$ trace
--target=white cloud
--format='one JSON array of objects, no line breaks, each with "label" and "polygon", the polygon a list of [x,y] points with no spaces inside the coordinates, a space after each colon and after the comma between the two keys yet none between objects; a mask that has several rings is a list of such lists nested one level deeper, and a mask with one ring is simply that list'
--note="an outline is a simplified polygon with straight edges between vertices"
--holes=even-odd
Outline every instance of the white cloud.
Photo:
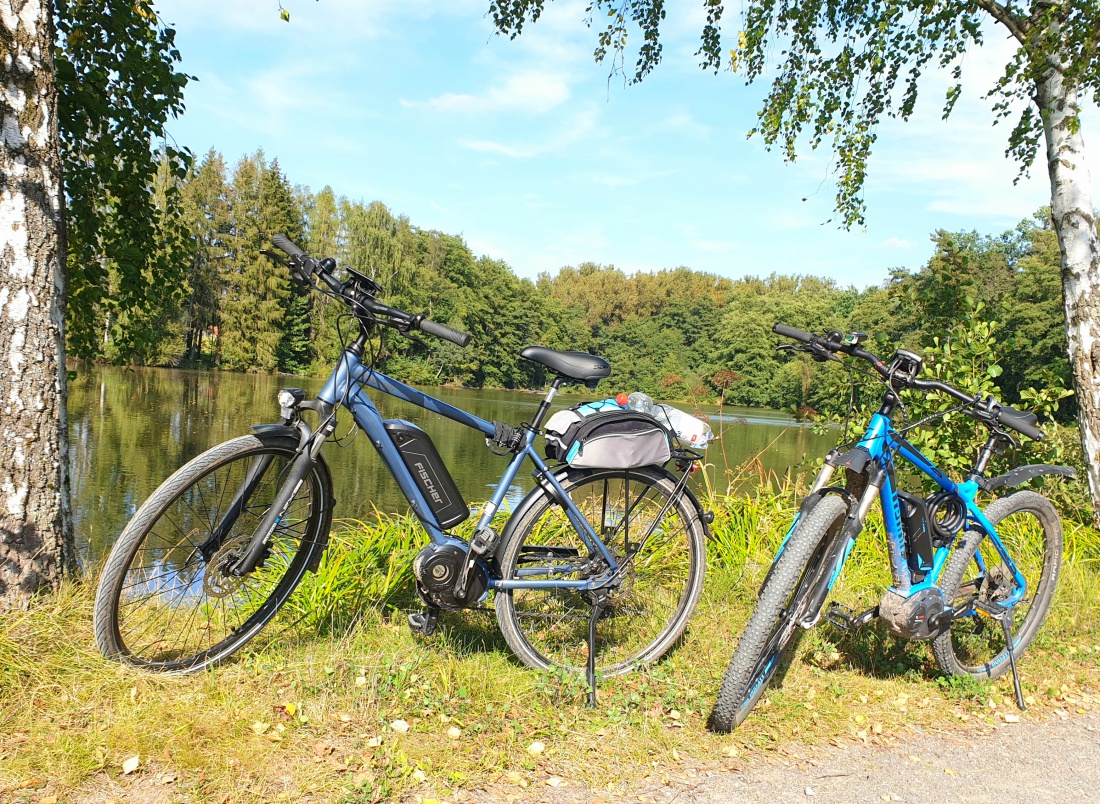
[{"label": "white cloud", "polygon": [[515,159],[529,159],[534,157],[557,152],[589,137],[596,130],[597,112],[590,108],[577,113],[556,132],[537,142],[507,144],[495,141],[477,139],[460,141],[458,145],[478,152],[499,154]]},{"label": "white cloud", "polygon": [[891,237],[882,242],[881,247],[889,249],[909,250],[914,247],[914,243],[906,239],[897,237]]},{"label": "white cloud", "polygon": [[401,104],[407,107],[418,107],[446,113],[475,113],[516,111],[537,114],[544,114],[570,100],[571,93],[568,80],[564,75],[554,75],[543,72],[527,72],[507,77],[502,84],[490,88],[482,95],[448,93],[420,102],[402,99]]}]

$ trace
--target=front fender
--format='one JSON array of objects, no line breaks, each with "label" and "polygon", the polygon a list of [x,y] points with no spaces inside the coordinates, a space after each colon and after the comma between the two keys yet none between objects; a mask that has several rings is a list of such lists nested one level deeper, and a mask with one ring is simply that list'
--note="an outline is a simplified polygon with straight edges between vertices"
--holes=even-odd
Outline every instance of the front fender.
[{"label": "front fender", "polygon": [[1042,465],[1027,465],[1018,467],[994,478],[978,480],[979,484],[985,491],[995,491],[1002,488],[1012,488],[1017,487],[1039,476],[1050,475],[1072,478],[1076,478],[1077,474],[1073,467],[1041,464]]}]

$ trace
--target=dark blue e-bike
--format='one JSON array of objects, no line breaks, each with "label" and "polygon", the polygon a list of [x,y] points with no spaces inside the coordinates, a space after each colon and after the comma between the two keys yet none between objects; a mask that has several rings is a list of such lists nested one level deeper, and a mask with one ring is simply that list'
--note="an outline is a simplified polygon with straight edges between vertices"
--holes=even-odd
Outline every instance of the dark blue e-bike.
[{"label": "dark blue e-bike", "polygon": [[[1072,468],[1046,465],[1023,466],[992,479],[984,476],[992,456],[1011,440],[1010,431],[1041,440],[1034,414],[1011,408],[990,397],[970,395],[942,381],[919,378],[923,363],[921,356],[900,348],[888,363],[860,348],[866,335],[831,332],[821,337],[777,323],[773,331],[801,343],[783,348],[810,353],[817,361],[838,360],[838,353],[869,362],[886,387],[880,405],[858,443],[831,450],[797,514],[760,589],[757,605],[733,654],[710,719],[711,729],[729,732],[745,719],[779,671],[797,630],[811,628],[822,618],[845,630],[879,619],[899,638],[931,641],[936,662],[944,673],[992,680],[1012,668],[1019,707],[1024,708],[1015,662],[1031,642],[1047,613],[1060,571],[1063,541],[1060,519],[1052,503],[1034,491],[1020,490],[981,508],[976,501],[978,493],[1014,487],[1041,475],[1074,476]],[[983,423],[990,433],[964,483],[956,483],[934,465],[893,426],[892,416],[901,403],[899,393],[905,390],[945,393],[961,402],[957,409]],[[878,605],[859,614],[836,603],[824,606],[876,497],[881,504],[893,581]],[[894,464],[900,457],[940,487],[925,498],[898,489]],[[845,485],[832,484],[838,469],[845,473]]]},{"label": "dark blue e-bike", "polygon": [[[297,280],[338,299],[358,321],[358,336],[344,351],[316,400],[297,388],[280,391],[281,422],[251,427],[252,433],[214,447],[180,468],[137,510],[115,544],[101,576],[95,608],[96,641],[106,655],[144,668],[181,673],[209,667],[239,650],[272,619],[308,571],[316,570],[327,545],[334,501],[331,476],[321,448],[335,430],[337,412],[346,408],[377,450],[430,539],[413,561],[417,592],[427,608],[410,616],[410,627],[424,635],[434,631],[440,611],[475,607],[494,592],[497,618],[506,641],[520,660],[538,669],[557,667],[594,676],[619,674],[659,659],[682,635],[703,588],[708,514],[685,484],[696,452],[673,449],[674,472],[658,464],[608,470],[549,466],[535,450],[535,441],[557,391],[566,383],[595,384],[610,374],[610,364],[595,355],[529,346],[520,355],[542,366],[554,378],[532,421],[514,426],[473,415],[376,371],[366,355],[372,334],[385,326],[407,335],[420,331],[465,346],[469,335],[377,301],[381,289],[372,279],[349,268],[347,280],[337,279],[333,259],[313,260],[283,236],[272,240],[290,259],[267,255],[289,268]],[[471,514],[427,433],[410,422],[384,418],[363,387],[397,397],[482,432],[491,450],[511,458],[490,500],[484,504],[469,542],[450,532]],[[537,482],[497,534],[493,522],[517,473],[529,459]],[[317,417],[315,427],[305,422],[305,412]]]}]

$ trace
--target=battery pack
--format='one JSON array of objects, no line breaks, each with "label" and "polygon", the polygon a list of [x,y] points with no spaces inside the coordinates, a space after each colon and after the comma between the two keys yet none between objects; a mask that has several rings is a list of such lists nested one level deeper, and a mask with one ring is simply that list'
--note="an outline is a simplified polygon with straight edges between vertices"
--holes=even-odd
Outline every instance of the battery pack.
[{"label": "battery pack", "polygon": [[384,420],[384,427],[399,452],[442,529],[452,528],[470,517],[469,509],[438,453],[428,434],[414,424],[403,420]]}]

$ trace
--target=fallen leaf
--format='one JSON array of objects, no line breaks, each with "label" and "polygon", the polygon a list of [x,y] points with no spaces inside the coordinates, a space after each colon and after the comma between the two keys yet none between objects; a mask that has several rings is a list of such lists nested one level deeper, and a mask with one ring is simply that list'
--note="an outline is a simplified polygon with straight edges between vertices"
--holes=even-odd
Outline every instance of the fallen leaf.
[{"label": "fallen leaf", "polygon": [[456,739],[460,738],[462,733],[460,729],[452,725],[447,731],[447,736],[452,739]]},{"label": "fallen leaf", "polygon": [[128,775],[137,770],[140,764],[140,758],[138,754],[123,761],[122,766],[123,774]]},{"label": "fallen leaf", "polygon": [[293,717],[298,710],[296,704],[289,702],[284,705],[284,709],[287,714]]},{"label": "fallen leaf", "polygon": [[45,796],[38,799],[38,804],[58,804],[58,796]]},{"label": "fallen leaf", "polygon": [[358,676],[354,682],[356,687],[363,687],[367,684],[367,679],[363,676]]},{"label": "fallen leaf", "polygon": [[423,782],[427,779],[426,774],[422,769],[418,769],[412,774],[412,778],[418,782]]},{"label": "fallen leaf", "polygon": [[154,780],[154,784],[162,786],[172,784],[176,779],[175,775],[168,773],[158,773]]},{"label": "fallen leaf", "polygon": [[382,745],[383,741],[382,736],[377,736],[369,739],[367,742],[367,747],[377,747]]},{"label": "fallen leaf", "polygon": [[251,728],[254,733],[258,735],[261,735],[268,731],[270,724],[261,721],[257,721],[252,724]]},{"label": "fallen leaf", "polygon": [[545,745],[540,741],[534,741],[528,746],[527,750],[529,754],[536,756],[542,753],[545,749]]},{"label": "fallen leaf", "polygon": [[330,744],[323,742],[315,742],[312,746],[312,750],[315,756],[323,757],[333,753],[335,749]]},{"label": "fallen leaf", "polygon": [[735,746],[731,745],[724,749],[724,755],[731,757],[737,757],[739,754],[739,749]]},{"label": "fallen leaf", "polygon": [[16,789],[33,789],[43,787],[46,783],[41,779],[37,777],[32,777],[16,785]]},{"label": "fallen leaf", "polygon": [[390,725],[391,729],[396,732],[402,734],[409,732],[409,723],[403,719],[394,720]]},{"label": "fallen leaf", "polygon": [[561,786],[563,782],[560,778],[556,777],[550,777],[546,782],[547,786],[556,787]]},{"label": "fallen leaf", "polygon": [[676,710],[671,710],[668,714],[671,719],[675,720],[679,720],[681,717],[681,713]]},{"label": "fallen leaf", "polygon": [[1004,721],[1008,723],[1016,723],[1020,722],[1020,716],[1016,714],[1009,713],[1004,715]]},{"label": "fallen leaf", "polygon": [[958,775],[958,772],[954,770],[945,768],[944,773],[948,775]]},{"label": "fallen leaf", "polygon": [[811,797],[816,795],[816,791],[811,787],[807,786],[804,791],[806,796],[811,796]]}]

